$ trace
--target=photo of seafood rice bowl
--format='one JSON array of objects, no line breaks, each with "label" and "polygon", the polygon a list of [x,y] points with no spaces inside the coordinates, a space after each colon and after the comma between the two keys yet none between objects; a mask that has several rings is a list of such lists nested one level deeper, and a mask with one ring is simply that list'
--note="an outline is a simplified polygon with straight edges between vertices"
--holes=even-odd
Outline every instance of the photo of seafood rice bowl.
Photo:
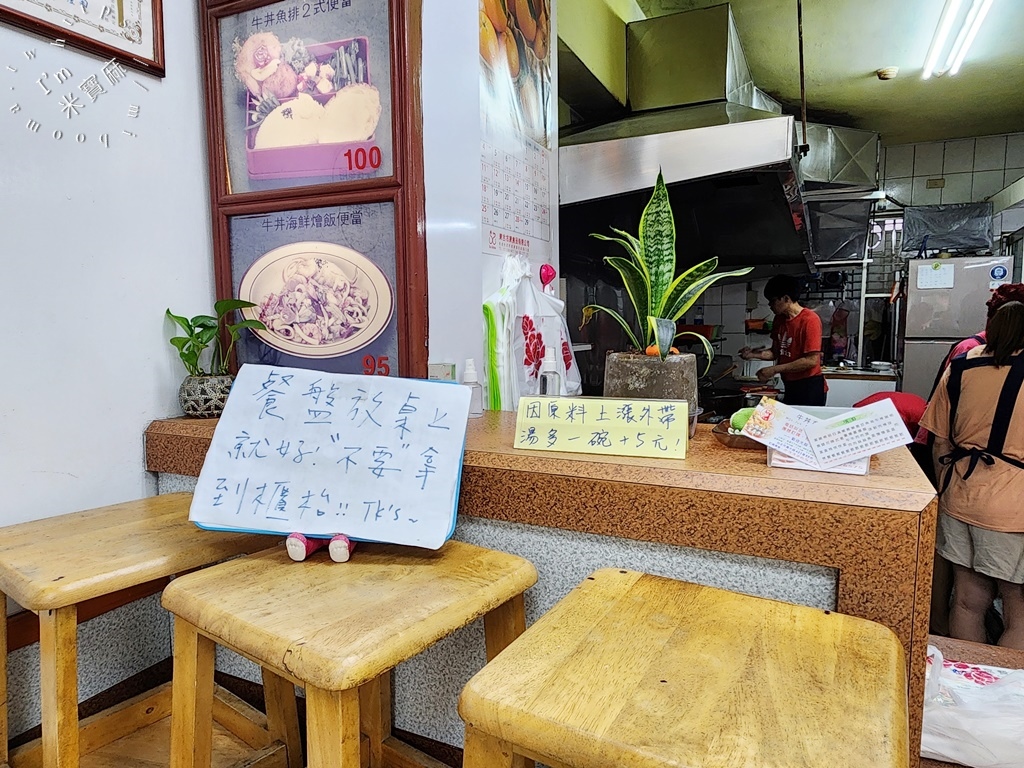
[{"label": "photo of seafood rice bowl", "polygon": [[369,320],[369,295],[367,291],[356,286],[340,267],[320,257],[298,257],[287,263],[283,270],[284,286],[280,293],[270,293],[259,305],[258,316],[268,328],[286,340],[315,345],[337,342],[348,338],[366,326]]},{"label": "photo of seafood rice bowl", "polygon": [[268,330],[255,332],[266,343],[282,351],[301,357],[324,357],[345,354],[369,344],[385,329],[391,317],[394,301],[386,276],[368,259],[354,250],[330,243],[309,242],[294,244],[275,249],[257,259],[242,278],[238,295],[258,306],[243,311],[244,316],[261,320]]}]

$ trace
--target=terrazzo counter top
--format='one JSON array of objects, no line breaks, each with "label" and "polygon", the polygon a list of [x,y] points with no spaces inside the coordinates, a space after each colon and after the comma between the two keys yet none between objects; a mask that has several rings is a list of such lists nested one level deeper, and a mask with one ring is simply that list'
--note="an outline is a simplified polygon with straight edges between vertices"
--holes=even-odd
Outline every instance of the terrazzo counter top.
[{"label": "terrazzo counter top", "polygon": [[[714,438],[709,425],[699,425],[686,459],[682,460],[587,455],[511,449],[516,414],[508,412],[486,412],[484,417],[468,421],[464,469],[503,470],[709,492],[742,493],[769,498],[844,504],[867,507],[883,507],[917,513],[924,511],[936,494],[906,449],[892,450],[873,458],[869,475],[859,476],[769,468],[761,451],[727,449]],[[177,418],[153,422],[146,432],[147,470],[198,477],[218,420]],[[552,526],[549,509],[521,509],[522,521]]]},{"label": "terrazzo counter top", "polygon": [[[575,568],[575,547],[613,545],[616,552],[639,546],[652,565],[673,576],[676,559],[688,559],[693,567],[677,576],[697,581],[702,571],[728,570],[715,585],[813,605],[817,600],[788,594],[784,582],[835,574],[827,589],[835,595],[826,607],[879,622],[891,628],[906,648],[910,680],[911,744],[919,744],[937,504],[933,489],[905,447],[874,457],[867,477],[768,468],[763,452],[729,449],[717,442],[707,425],[699,425],[686,460],[662,460],[513,450],[515,414],[490,412],[469,422],[459,506],[460,522],[455,535],[510,551],[520,536],[529,540],[541,577],[537,590],[546,579],[545,558],[551,575]],[[172,419],[154,422],[146,432],[147,469],[155,472],[197,477],[216,424],[213,420]],[[751,583],[729,579],[745,569]],[[782,579],[782,586],[768,587],[758,582]],[[793,566],[790,572],[778,572],[778,564]],[[445,734],[423,734],[451,742]]]}]

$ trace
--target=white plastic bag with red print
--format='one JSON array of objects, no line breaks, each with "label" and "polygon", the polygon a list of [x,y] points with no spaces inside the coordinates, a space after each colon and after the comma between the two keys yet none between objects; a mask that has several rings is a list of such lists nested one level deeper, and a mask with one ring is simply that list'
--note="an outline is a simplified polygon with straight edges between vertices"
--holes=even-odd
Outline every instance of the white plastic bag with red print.
[{"label": "white plastic bag with red print", "polygon": [[1024,763],[1024,670],[1011,670],[944,660],[940,651],[933,646],[928,646],[928,655],[921,750],[921,757],[977,768],[1020,768]]},{"label": "white plastic bag with red print", "polygon": [[[530,276],[528,269],[524,269],[523,274],[516,291],[516,312],[513,325],[512,354],[514,371],[518,381],[518,396],[538,395],[539,391],[539,377],[546,346],[555,347],[557,366],[561,379],[561,396],[577,396],[582,390],[580,374],[572,351],[568,328],[563,316],[564,302],[540,290]],[[513,409],[518,407],[518,402],[510,404]]]}]

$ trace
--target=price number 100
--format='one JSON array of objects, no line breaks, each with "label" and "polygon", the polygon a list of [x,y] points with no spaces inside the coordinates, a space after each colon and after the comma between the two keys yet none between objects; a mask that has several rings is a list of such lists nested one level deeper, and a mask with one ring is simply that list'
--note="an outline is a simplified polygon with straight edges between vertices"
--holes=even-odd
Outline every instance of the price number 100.
[{"label": "price number 100", "polygon": [[359,147],[354,150],[351,149],[344,151],[343,156],[347,162],[347,169],[350,171],[363,171],[368,168],[376,170],[382,165],[382,153],[378,146],[374,145],[367,149],[363,147]]}]

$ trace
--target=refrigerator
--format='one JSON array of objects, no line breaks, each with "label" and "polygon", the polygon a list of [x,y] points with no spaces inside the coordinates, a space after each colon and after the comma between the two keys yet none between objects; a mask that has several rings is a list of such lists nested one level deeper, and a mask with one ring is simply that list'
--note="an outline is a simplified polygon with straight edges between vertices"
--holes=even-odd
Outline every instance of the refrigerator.
[{"label": "refrigerator", "polygon": [[905,317],[902,391],[928,398],[941,363],[953,344],[985,329],[987,314],[987,304],[991,290],[1013,280],[1013,257],[964,257],[944,259],[912,260],[908,262],[907,300]]}]

